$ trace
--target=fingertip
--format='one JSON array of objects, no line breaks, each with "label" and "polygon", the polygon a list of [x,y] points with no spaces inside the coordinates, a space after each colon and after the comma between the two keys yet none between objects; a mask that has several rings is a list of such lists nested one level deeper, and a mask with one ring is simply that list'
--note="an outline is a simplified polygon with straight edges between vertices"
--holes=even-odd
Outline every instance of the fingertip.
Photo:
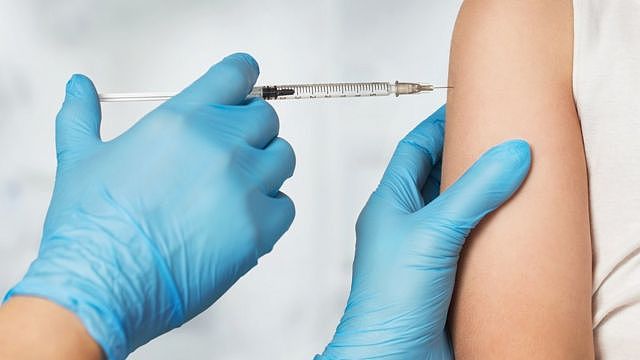
[{"label": "fingertip", "polygon": [[221,62],[221,64],[226,64],[230,65],[235,68],[237,68],[242,75],[246,80],[249,86],[252,87],[255,83],[260,73],[259,65],[255,59],[251,55],[244,53],[235,53],[224,58]]},{"label": "fingertip", "polygon": [[293,201],[289,196],[281,192],[279,192],[273,197],[282,203],[283,211],[285,218],[289,219],[287,224],[285,232],[290,227],[295,217],[296,213],[295,203]]},{"label": "fingertip", "polygon": [[97,96],[95,87],[92,81],[86,76],[82,74],[73,74],[66,84],[66,93],[73,96],[77,97],[92,96]]},{"label": "fingertip", "polygon": [[260,252],[261,256],[270,252],[278,241],[290,228],[294,220],[296,214],[295,205],[291,198],[282,192],[278,192],[275,196],[265,196],[266,201],[268,201],[270,210],[268,214],[260,214],[260,218],[263,220],[262,225],[261,238],[260,243],[262,244]]},{"label": "fingertip", "polygon": [[259,69],[256,62],[250,55],[240,53],[227,56],[219,62],[210,67],[207,72],[180,93],[167,102],[170,103],[177,103],[191,107],[195,107],[213,104],[222,105],[239,105],[245,103],[247,98],[256,82],[259,74]]},{"label": "fingertip", "polygon": [[443,123],[430,117],[422,122],[403,139],[402,142],[410,144],[426,153],[431,161],[431,166],[435,165],[441,158],[444,141],[444,127]]},{"label": "fingertip", "polygon": [[433,115],[421,123],[402,139],[397,147],[378,188],[380,194],[391,194],[400,207],[409,212],[414,212],[424,206],[421,192],[434,166],[440,162],[444,143],[444,127],[442,123],[434,120]]},{"label": "fingertip", "polygon": [[528,142],[521,140],[510,140],[496,146],[485,152],[466,174],[470,182],[487,189],[492,189],[491,193],[504,195],[495,198],[503,201],[512,194],[521,186],[529,172],[531,164],[531,150]]},{"label": "fingertip", "polygon": [[253,107],[261,109],[264,107],[265,108],[270,112],[277,115],[277,114],[274,107],[264,99],[260,97],[248,97],[243,103],[242,105],[249,107]]},{"label": "fingertip", "polygon": [[296,165],[296,157],[295,152],[292,145],[286,140],[282,138],[276,138],[273,142],[273,146],[278,148],[278,153],[282,154],[281,158],[283,158],[287,165],[287,179],[291,178],[294,173]]},{"label": "fingertip", "polygon": [[531,148],[530,144],[526,141],[521,139],[517,139],[515,140],[508,141],[501,145],[509,149],[518,159],[524,162],[531,162]]},{"label": "fingertip", "polygon": [[443,105],[427,119],[431,121],[439,124],[443,126],[446,120],[446,105],[447,104]]},{"label": "fingertip", "polygon": [[287,180],[293,176],[295,169],[296,162],[294,150],[290,144],[285,140],[281,138],[275,138],[265,149],[256,151],[256,155],[258,159],[255,164],[255,176],[261,186],[263,193],[270,197],[277,198],[279,193],[280,189]]},{"label": "fingertip", "polygon": [[271,104],[262,99],[251,100],[246,106],[247,116],[245,120],[239,122],[239,126],[243,129],[243,133],[248,143],[252,146],[259,149],[263,149],[269,146],[275,140],[279,133],[280,129],[280,122],[278,114]]},{"label": "fingertip", "polygon": [[246,66],[256,74],[256,78],[258,74],[259,76],[260,70],[259,65],[253,56],[247,53],[240,52],[229,55],[222,60],[224,61],[235,61],[246,64]]},{"label": "fingertip", "polygon": [[528,171],[531,165],[532,156],[530,144],[526,140],[517,139],[505,142],[492,148],[483,155],[483,158],[492,160],[497,162],[508,168],[509,170],[517,172],[523,172]]},{"label": "fingertip", "polygon": [[83,82],[89,82],[90,84],[91,80],[86,75],[79,73],[75,73],[71,76],[71,80],[76,81]]},{"label": "fingertip", "polygon": [[263,106],[263,103],[267,103],[266,102],[262,97],[252,96],[248,96],[241,104],[241,105],[246,106]]}]

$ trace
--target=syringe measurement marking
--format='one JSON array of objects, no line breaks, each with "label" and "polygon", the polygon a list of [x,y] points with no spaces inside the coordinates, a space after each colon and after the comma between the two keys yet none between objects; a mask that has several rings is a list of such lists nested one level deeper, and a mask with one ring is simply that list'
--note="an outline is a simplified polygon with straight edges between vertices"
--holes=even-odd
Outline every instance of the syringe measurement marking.
[{"label": "syringe measurement marking", "polygon": [[281,86],[280,89],[290,89],[294,94],[279,97],[284,98],[291,98],[300,99],[309,98],[313,99],[318,98],[347,97],[358,97],[390,95],[391,91],[389,83],[367,83],[363,84],[353,83],[331,83],[327,84],[309,84],[303,85]]}]

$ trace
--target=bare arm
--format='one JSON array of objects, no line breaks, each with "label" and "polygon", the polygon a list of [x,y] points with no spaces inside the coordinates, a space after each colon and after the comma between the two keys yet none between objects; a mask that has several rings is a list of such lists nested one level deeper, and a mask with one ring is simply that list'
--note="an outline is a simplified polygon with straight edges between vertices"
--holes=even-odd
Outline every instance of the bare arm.
[{"label": "bare arm", "polygon": [[480,359],[495,358],[585,359],[594,357],[591,324],[591,259],[587,175],[580,127],[572,95],[572,0],[467,0],[462,7],[453,38],[449,84],[455,87],[449,94],[442,187],[447,188],[488,147],[508,139],[521,137],[532,144],[533,166],[528,180],[513,200],[485,221],[468,242],[462,256],[450,320],[456,357],[460,359],[476,358]]},{"label": "bare arm", "polygon": [[28,360],[32,359],[97,360],[102,359],[102,351],[95,341],[90,337],[80,321],[69,311],[53,303],[43,299],[27,297],[14,297],[0,308],[0,359]]}]

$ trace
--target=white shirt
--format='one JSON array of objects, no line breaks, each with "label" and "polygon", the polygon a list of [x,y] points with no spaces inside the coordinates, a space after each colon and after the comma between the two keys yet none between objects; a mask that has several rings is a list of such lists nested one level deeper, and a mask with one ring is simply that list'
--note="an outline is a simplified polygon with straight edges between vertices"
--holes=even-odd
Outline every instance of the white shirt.
[{"label": "white shirt", "polygon": [[574,0],[575,24],[574,79],[574,93],[582,126],[589,172],[592,236],[594,260],[593,307],[593,322],[597,357],[605,359],[640,359],[640,0]]}]

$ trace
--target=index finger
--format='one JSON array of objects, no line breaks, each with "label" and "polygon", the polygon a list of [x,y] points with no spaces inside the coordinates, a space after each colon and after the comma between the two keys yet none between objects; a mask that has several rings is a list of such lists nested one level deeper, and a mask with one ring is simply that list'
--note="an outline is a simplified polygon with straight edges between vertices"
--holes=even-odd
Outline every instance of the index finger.
[{"label": "index finger", "polygon": [[411,212],[416,211],[423,206],[423,200],[421,196],[421,192],[434,166],[440,161],[444,140],[445,107],[443,106],[409,133],[398,145],[378,187],[378,191],[385,192],[389,190]]},{"label": "index finger", "polygon": [[255,59],[249,55],[244,53],[236,53],[225,58],[221,61],[210,68],[206,73],[184,90],[169,100],[169,102],[184,104],[191,106],[198,106],[214,104],[225,105],[238,105],[243,103],[255,84],[259,75],[259,67]]}]

